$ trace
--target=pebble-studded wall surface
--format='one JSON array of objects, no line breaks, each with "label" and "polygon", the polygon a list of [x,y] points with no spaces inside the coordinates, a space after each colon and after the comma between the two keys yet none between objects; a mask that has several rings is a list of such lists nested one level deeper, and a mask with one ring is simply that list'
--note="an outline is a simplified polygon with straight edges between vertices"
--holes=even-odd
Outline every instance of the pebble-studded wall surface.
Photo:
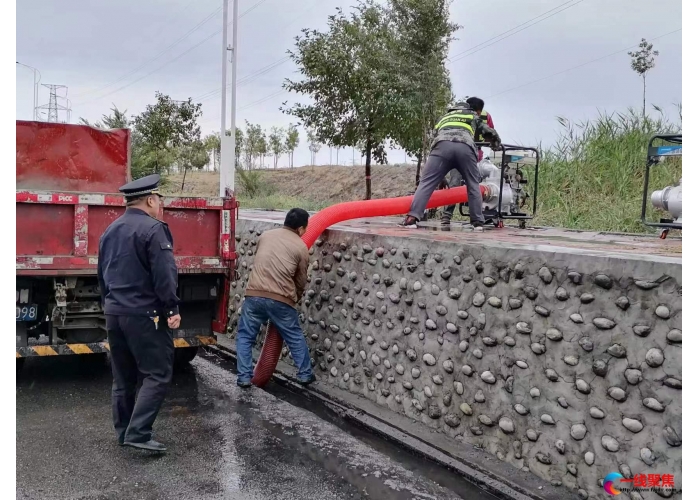
[{"label": "pebble-studded wall surface", "polygon": [[[681,487],[681,314],[681,264],[638,258],[618,258],[518,248],[479,246],[477,236],[468,244],[429,242],[413,238],[392,238],[330,230],[311,249],[308,287],[299,312],[317,375],[324,381],[406,415],[469,446],[477,445],[519,468],[526,469],[558,486],[575,489],[582,498],[609,498],[602,488],[602,478],[613,471],[631,479],[635,474],[673,475],[675,488]],[[236,240],[239,254],[238,279],[233,284],[229,334],[234,335],[259,235],[273,223],[238,220]],[[632,499],[682,496],[664,491],[622,494]],[[283,362],[292,362],[284,348]]]}]

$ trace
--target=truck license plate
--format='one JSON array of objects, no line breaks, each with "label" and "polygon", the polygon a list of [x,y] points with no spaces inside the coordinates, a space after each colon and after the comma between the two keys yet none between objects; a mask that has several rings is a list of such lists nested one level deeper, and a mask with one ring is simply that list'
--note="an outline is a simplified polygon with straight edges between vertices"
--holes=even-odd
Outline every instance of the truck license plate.
[{"label": "truck license plate", "polygon": [[23,306],[16,306],[16,321],[18,322],[33,321],[37,319],[37,315],[38,311],[37,305],[25,305]]}]

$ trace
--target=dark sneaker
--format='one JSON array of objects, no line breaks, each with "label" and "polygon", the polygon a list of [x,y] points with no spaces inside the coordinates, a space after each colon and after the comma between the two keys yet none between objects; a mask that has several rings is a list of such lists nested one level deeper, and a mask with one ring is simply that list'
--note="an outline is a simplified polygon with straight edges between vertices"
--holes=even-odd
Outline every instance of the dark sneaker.
[{"label": "dark sneaker", "polygon": [[303,386],[306,387],[316,381],[316,378],[314,374],[312,374],[310,378],[306,380],[302,380],[298,379],[298,383]]},{"label": "dark sneaker", "polygon": [[440,219],[441,225],[445,226],[449,226],[451,223],[451,218],[449,215],[445,214],[443,214]]},{"label": "dark sneaker", "polygon": [[252,387],[252,383],[249,381],[245,381],[237,380],[237,385],[242,388],[247,389]]},{"label": "dark sneaker", "polygon": [[148,440],[150,441],[140,443],[136,442],[124,442],[124,446],[127,446],[135,448],[149,451],[160,452],[164,452],[167,450],[166,446],[159,442],[152,440]]},{"label": "dark sneaker", "polygon": [[411,229],[417,229],[418,227],[417,223],[418,221],[415,217],[411,216],[406,216],[404,220],[399,226],[404,228]]}]

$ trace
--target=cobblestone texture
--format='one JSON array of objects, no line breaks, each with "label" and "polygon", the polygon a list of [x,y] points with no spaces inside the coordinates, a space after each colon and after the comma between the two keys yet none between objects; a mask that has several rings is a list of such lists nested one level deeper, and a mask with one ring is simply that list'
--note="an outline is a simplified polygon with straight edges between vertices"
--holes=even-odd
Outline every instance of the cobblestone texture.
[{"label": "cobblestone texture", "polygon": [[[682,422],[681,418],[682,356],[681,266],[671,263],[504,248],[375,236],[331,230],[310,249],[309,284],[298,311],[319,378],[414,419],[465,444],[483,447],[498,457],[591,500],[608,498],[600,484],[608,472],[674,474],[676,487],[681,487]],[[239,251],[238,277],[232,284],[230,335],[234,333],[259,234],[274,224],[239,220],[236,239]],[[285,348],[282,361],[292,363]]]}]

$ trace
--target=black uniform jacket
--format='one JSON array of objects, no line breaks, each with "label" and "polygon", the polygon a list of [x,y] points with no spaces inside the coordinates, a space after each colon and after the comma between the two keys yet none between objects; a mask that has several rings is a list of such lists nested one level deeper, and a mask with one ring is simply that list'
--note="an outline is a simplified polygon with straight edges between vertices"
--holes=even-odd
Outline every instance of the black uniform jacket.
[{"label": "black uniform jacket", "polygon": [[98,262],[98,277],[105,314],[111,315],[144,316],[153,317],[163,315],[167,318],[179,313],[177,292],[178,274],[173,252],[173,239],[167,224],[150,216],[140,209],[127,208],[126,212],[109,226],[100,239]]}]

